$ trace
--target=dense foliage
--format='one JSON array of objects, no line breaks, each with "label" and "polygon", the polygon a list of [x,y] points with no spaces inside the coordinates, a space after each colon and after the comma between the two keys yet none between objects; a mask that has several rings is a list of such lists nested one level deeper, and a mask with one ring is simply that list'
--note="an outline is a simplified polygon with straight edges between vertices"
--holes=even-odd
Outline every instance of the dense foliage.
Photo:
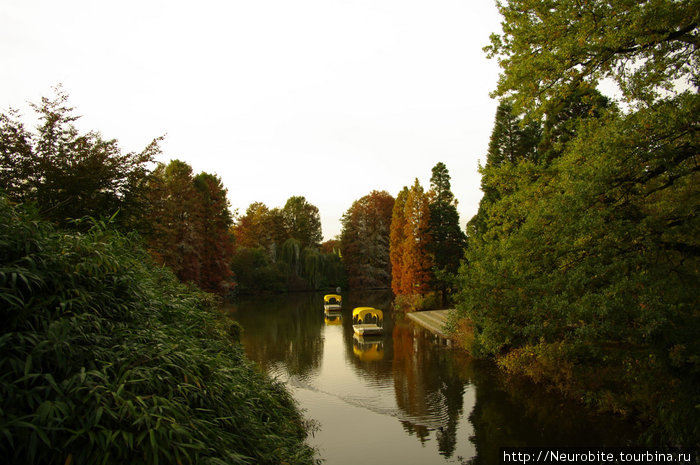
[{"label": "dense foliage", "polygon": [[427,194],[416,178],[412,187],[406,190],[405,199],[401,199],[403,210],[394,209],[395,216],[392,217],[392,227],[399,233],[393,237],[401,243],[391,244],[401,249],[400,265],[392,269],[392,274],[400,283],[398,294],[410,295],[414,294],[423,295],[431,291],[433,257],[429,249],[432,239],[429,223],[430,219],[429,199]]},{"label": "dense foliage", "polygon": [[[504,369],[555,385],[567,393],[608,410],[639,413],[646,422],[657,426],[649,431],[649,440],[694,444],[700,436],[700,370],[698,272],[700,193],[698,119],[700,100],[698,93],[698,2],[688,1],[601,2],[512,0],[499,6],[505,19],[503,34],[492,36],[491,54],[498,57],[504,70],[495,95],[502,96],[486,163],[482,169],[484,194],[478,215],[470,222],[466,261],[461,270],[460,328],[464,343],[477,355],[496,356]],[[620,85],[625,112],[595,91],[602,78],[611,78]]]},{"label": "dense foliage", "polygon": [[389,239],[394,203],[394,198],[385,191],[372,191],[371,193],[355,201],[342,218],[341,248],[343,260],[347,273],[349,286],[354,289],[389,288],[391,281],[391,268]]},{"label": "dense foliage", "polygon": [[236,291],[241,294],[256,293],[271,291],[275,292],[309,290],[340,286],[344,283],[344,271],[339,248],[325,247],[320,242],[322,235],[318,208],[311,204],[302,196],[294,196],[289,198],[284,207],[270,209],[262,202],[253,202],[241,217],[237,218],[231,230],[235,238],[235,247],[229,264],[235,275]]},{"label": "dense foliage", "polygon": [[73,108],[68,106],[68,96],[58,87],[54,98],[43,98],[40,104],[32,105],[40,121],[35,133],[26,129],[21,121],[21,116],[14,109],[0,115],[0,188],[12,201],[36,204],[45,218],[65,226],[73,219],[89,216],[96,217],[109,217],[118,212],[115,223],[123,229],[131,229],[138,226],[141,212],[145,205],[144,186],[150,166],[160,151],[157,138],[140,153],[123,154],[116,140],[106,140],[97,132],[80,133],[73,123],[79,118],[73,114]]},{"label": "dense foliage", "polygon": [[158,262],[169,267],[182,282],[192,282],[203,290],[227,295],[231,286],[230,279],[232,275],[229,264],[233,249],[233,238],[229,230],[233,222],[225,189],[219,177],[204,172],[194,176],[192,168],[185,162],[174,160],[167,165],[159,164],[148,179],[147,187],[148,209],[144,217],[144,234],[148,241],[149,249]]},{"label": "dense foliage", "polygon": [[439,162],[433,167],[430,181],[431,187],[429,194],[429,210],[430,214],[429,225],[431,241],[428,247],[434,261],[432,288],[440,292],[442,296],[442,304],[447,306],[447,296],[452,292],[454,285],[454,278],[463,257],[463,252],[465,245],[466,237],[459,224],[459,215],[457,211],[457,202],[451,190],[450,176],[445,163]]},{"label": "dense foliage", "polygon": [[43,218],[63,227],[75,229],[87,223],[76,221],[86,217],[111,219],[112,225],[123,231],[137,230],[148,239],[150,250],[159,262],[170,267],[183,282],[191,282],[205,290],[225,295],[228,291],[231,273],[229,265],[233,238],[228,230],[232,221],[226,190],[219,177],[206,173],[193,175],[191,166],[178,160],[155,166],[154,157],[160,153],[157,138],[140,153],[123,154],[116,140],[104,140],[98,132],[81,133],[74,124],[77,119],[68,103],[68,96],[58,87],[54,98],[43,98],[40,104],[32,105],[40,121],[34,132],[25,129],[19,114],[12,110],[0,115],[0,190],[13,201],[35,205]]},{"label": "dense foliage", "polygon": [[450,177],[446,164],[439,162],[433,167],[430,181],[431,187],[427,193],[416,179],[411,187],[405,187],[398,193],[392,212],[389,240],[389,256],[391,264],[391,288],[396,297],[395,307],[407,311],[418,310],[448,305],[448,296],[455,291],[455,276],[463,254],[465,235],[460,227],[457,209],[457,201],[451,191]]},{"label": "dense foliage", "polygon": [[245,359],[241,346],[234,341],[239,327],[215,317],[210,296],[178,283],[171,271],[154,265],[135,237],[112,232],[97,224],[81,232],[66,232],[43,222],[0,199],[0,350],[0,453],[9,463],[46,464],[134,464],[313,463],[312,450],[303,443],[305,433],[302,420],[285,388],[265,377]]}]

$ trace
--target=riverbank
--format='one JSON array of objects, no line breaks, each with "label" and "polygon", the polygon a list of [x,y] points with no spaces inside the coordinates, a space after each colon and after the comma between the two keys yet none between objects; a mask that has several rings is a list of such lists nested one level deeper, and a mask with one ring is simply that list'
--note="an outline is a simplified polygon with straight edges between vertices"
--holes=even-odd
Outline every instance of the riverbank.
[{"label": "riverbank", "polygon": [[179,282],[167,268],[154,266],[137,236],[118,234],[97,223],[86,233],[60,230],[0,198],[0,281],[1,355],[0,406],[3,416],[0,425],[0,454],[11,462],[52,464],[193,463],[211,462],[277,464],[314,464],[314,450],[305,443],[307,427],[285,385],[272,381],[248,360],[236,337],[240,327],[220,317],[216,298]]},{"label": "riverbank", "polygon": [[[658,362],[653,351],[646,347],[617,343],[601,344],[598,348],[588,347],[583,348],[563,343],[541,343],[510,349],[492,358],[502,372],[512,377],[526,379],[549,390],[554,390],[567,398],[585,405],[593,412],[614,414],[636,423],[643,432],[640,437],[640,444],[659,446],[674,446],[699,447],[700,427],[697,385],[692,382],[692,376],[679,370],[674,372]],[[472,323],[455,313],[448,326],[456,345],[470,354],[474,354],[474,328]],[[581,358],[582,351],[597,353],[595,357]]]}]

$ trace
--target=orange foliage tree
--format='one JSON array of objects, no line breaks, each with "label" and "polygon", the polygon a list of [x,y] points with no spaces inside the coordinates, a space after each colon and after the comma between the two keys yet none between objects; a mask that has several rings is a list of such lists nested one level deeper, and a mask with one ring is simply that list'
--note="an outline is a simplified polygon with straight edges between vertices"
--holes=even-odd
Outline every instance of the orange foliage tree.
[{"label": "orange foliage tree", "polygon": [[148,225],[145,233],[152,255],[161,263],[171,268],[181,281],[193,283],[205,290],[222,294],[226,292],[228,278],[232,275],[228,264],[232,251],[232,239],[229,231],[232,221],[225,189],[217,176],[205,173],[193,177],[191,167],[185,162],[174,160],[167,165],[159,164],[149,179],[149,210],[146,216]]},{"label": "orange foliage tree", "polygon": [[417,178],[412,186],[408,191],[404,211],[404,232],[402,268],[400,294],[426,294],[431,291],[430,284],[432,277],[431,269],[433,262],[429,249],[431,240],[429,226],[430,218],[429,199]]}]

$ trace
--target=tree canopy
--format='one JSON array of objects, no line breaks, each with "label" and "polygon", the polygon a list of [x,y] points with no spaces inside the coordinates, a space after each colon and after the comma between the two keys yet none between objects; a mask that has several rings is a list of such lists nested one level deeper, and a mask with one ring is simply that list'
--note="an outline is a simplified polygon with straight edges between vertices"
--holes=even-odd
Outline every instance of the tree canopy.
[{"label": "tree canopy", "polygon": [[229,291],[231,272],[229,264],[233,246],[230,230],[232,221],[226,189],[218,176],[206,173],[194,175],[191,166],[179,160],[173,160],[167,166],[160,163],[149,178],[148,191],[150,209],[146,215],[147,229],[145,233],[151,251],[158,261],[168,266],[182,281],[191,282],[208,291],[224,294]]},{"label": "tree canopy", "polygon": [[137,227],[141,211],[145,208],[144,185],[155,158],[160,152],[158,137],[140,153],[123,153],[116,140],[105,140],[100,133],[93,131],[81,134],[74,124],[79,117],[74,115],[74,109],[68,105],[68,95],[59,87],[52,98],[43,97],[40,103],[31,105],[40,120],[35,132],[27,130],[21,121],[21,115],[13,110],[0,114],[0,189],[14,202],[33,203],[39,208],[43,217],[65,226],[72,220],[88,216],[96,218],[112,216],[118,212],[115,223],[126,229]]},{"label": "tree canopy", "polygon": [[348,278],[348,283],[351,288],[386,288],[390,286],[391,280],[391,266],[389,240],[392,217],[392,210],[394,206],[394,198],[385,191],[372,191],[371,193],[355,201],[342,218],[341,247],[342,255]]},{"label": "tree canopy", "polygon": [[433,167],[430,181],[431,188],[428,194],[430,215],[429,228],[431,235],[431,241],[428,249],[433,257],[434,267],[434,282],[433,287],[442,292],[443,296],[443,304],[447,305],[447,290],[452,287],[452,281],[458,270],[464,251],[466,237],[459,224],[459,215],[457,211],[457,202],[451,190],[450,177],[447,167],[444,163],[440,162]]},{"label": "tree canopy", "polygon": [[[459,310],[466,343],[475,354],[494,356],[504,368],[547,382],[600,408],[624,412],[636,411],[657,428],[650,429],[651,441],[694,442],[698,434],[697,390],[691,387],[700,383],[697,300],[700,190],[698,123],[700,100],[698,93],[698,2],[662,0],[635,2],[566,0],[559,2],[512,0],[498,4],[504,18],[503,35],[493,35],[487,53],[498,58],[503,70],[495,95],[501,97],[486,165],[481,168],[484,194],[477,216],[470,222],[466,259],[460,270],[461,288]],[[527,148],[514,157],[503,156],[508,138],[503,130],[513,120],[515,132]],[[596,89],[604,78],[614,79],[621,91],[623,110]],[[534,139],[521,138],[531,126]]]},{"label": "tree canopy", "polygon": [[292,196],[287,201],[281,211],[287,235],[299,241],[305,247],[318,247],[323,239],[319,211],[317,207],[311,204],[302,196]]}]

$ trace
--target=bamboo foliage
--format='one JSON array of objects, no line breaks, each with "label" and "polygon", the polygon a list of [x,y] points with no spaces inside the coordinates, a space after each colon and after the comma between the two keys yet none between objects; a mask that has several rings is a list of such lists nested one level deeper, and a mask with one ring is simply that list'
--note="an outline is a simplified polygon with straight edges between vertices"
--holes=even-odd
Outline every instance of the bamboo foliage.
[{"label": "bamboo foliage", "polygon": [[7,463],[61,465],[70,464],[179,464],[220,463],[243,464],[314,463],[313,452],[304,442],[304,423],[291,397],[281,384],[271,381],[246,360],[242,348],[233,338],[241,328],[216,316],[213,297],[181,284],[168,269],[154,265],[136,236],[116,233],[96,222],[83,233],[61,231],[10,205],[0,196],[0,328],[0,454]]}]

